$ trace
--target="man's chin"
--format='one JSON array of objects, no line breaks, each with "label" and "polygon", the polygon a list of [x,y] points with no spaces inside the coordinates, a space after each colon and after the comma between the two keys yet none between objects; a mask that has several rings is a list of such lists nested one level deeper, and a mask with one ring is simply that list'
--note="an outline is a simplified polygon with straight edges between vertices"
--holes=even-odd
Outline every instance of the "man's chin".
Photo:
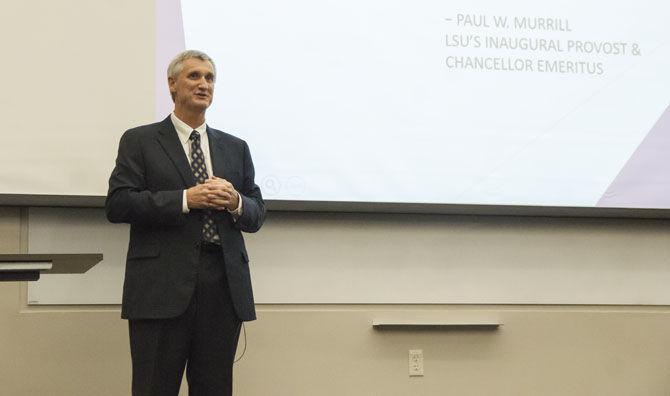
[{"label": "man's chin", "polygon": [[195,111],[203,111],[207,109],[210,105],[212,101],[194,101],[193,103],[192,101],[190,108]]}]

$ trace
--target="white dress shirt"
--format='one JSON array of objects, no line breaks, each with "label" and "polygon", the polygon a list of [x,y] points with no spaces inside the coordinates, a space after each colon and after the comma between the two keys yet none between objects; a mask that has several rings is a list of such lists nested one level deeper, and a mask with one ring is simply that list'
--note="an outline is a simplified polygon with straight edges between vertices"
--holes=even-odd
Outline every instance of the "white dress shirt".
[{"label": "white dress shirt", "polygon": [[[187,158],[190,164],[192,160],[191,153],[191,144],[190,137],[193,130],[197,131],[200,135],[200,139],[201,149],[204,155],[206,169],[209,176],[213,175],[212,170],[213,169],[209,144],[209,140],[205,123],[194,129],[180,119],[173,113],[171,113],[171,120],[174,126]],[[242,213],[242,200],[238,192],[238,207],[233,211],[228,210],[236,220]],[[187,199],[186,190],[183,190],[182,213],[188,213],[190,209],[187,204]]]}]

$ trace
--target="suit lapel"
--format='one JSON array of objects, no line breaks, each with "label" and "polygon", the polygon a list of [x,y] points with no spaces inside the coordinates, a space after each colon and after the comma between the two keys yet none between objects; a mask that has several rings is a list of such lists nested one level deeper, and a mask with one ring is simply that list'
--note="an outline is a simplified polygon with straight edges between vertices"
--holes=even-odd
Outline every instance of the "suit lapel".
[{"label": "suit lapel", "polygon": [[211,130],[208,125],[207,130],[210,145],[210,157],[212,161],[213,173],[215,176],[231,181],[231,176],[230,172],[232,168],[230,162],[231,157],[228,152],[228,147],[223,143],[222,138]]},{"label": "suit lapel", "polygon": [[196,182],[191,169],[187,158],[176,131],[169,116],[160,124],[159,128],[158,141],[166,153],[177,169],[186,187],[187,186],[194,186]]}]

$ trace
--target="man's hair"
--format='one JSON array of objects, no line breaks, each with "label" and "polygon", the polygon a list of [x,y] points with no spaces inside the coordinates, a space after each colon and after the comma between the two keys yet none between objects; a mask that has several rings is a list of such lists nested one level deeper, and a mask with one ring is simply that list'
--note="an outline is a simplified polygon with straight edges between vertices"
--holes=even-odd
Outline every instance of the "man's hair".
[{"label": "man's hair", "polygon": [[[198,59],[203,61],[207,61],[211,63],[214,72],[214,76],[216,80],[216,66],[213,60],[205,53],[201,51],[195,50],[187,50],[180,53],[173,58],[169,65],[167,70],[167,74],[168,78],[175,78],[183,69],[183,64],[185,60],[192,59]],[[172,98],[174,102],[174,94],[171,92]]]}]

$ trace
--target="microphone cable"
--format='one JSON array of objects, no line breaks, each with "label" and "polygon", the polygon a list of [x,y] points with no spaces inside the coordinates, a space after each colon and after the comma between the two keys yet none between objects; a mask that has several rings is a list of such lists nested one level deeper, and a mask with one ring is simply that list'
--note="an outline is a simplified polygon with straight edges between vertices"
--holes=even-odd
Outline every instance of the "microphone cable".
[{"label": "microphone cable", "polygon": [[247,345],[246,329],[245,324],[246,323],[242,322],[243,336],[244,343],[244,347],[242,353],[234,362],[235,363],[239,362],[245,354],[246,353]]}]

